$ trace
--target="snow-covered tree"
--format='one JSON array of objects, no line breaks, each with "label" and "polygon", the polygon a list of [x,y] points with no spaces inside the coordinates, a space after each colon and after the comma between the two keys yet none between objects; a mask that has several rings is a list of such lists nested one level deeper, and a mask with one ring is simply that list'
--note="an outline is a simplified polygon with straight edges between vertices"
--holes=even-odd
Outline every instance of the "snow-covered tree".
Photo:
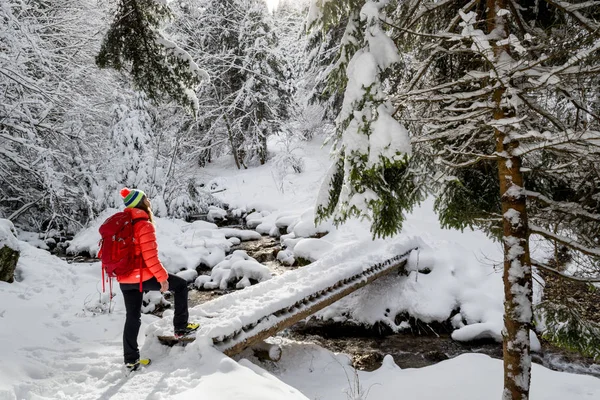
[{"label": "snow-covered tree", "polygon": [[3,24],[0,30],[0,155],[0,213],[14,221],[39,229],[42,221],[47,229],[83,220],[93,213],[93,202],[90,198],[89,184],[93,177],[93,165],[99,161],[90,151],[97,143],[97,135],[109,121],[109,104],[113,96],[114,82],[89,62],[95,50],[94,33],[102,24],[103,2],[91,1],[59,0],[55,1],[10,1],[0,3],[0,14]]},{"label": "snow-covered tree", "polygon": [[201,106],[197,128],[193,133],[204,148],[227,142],[238,168],[245,167],[253,158],[262,163],[266,161],[266,138],[279,130],[282,120],[287,117],[292,88],[289,82],[289,73],[285,60],[277,51],[277,38],[273,31],[271,17],[264,2],[260,0],[206,0],[189,9],[190,20],[178,28],[191,38],[187,44],[190,53],[197,56],[212,78],[210,84],[202,87],[200,92]]},{"label": "snow-covered tree", "polygon": [[317,2],[313,3],[309,23],[317,28],[326,29],[331,24],[335,25],[344,19],[348,20],[342,40],[335,73],[329,73],[330,85],[342,85],[345,89],[341,110],[336,119],[333,156],[336,160],[324,181],[317,203],[317,217],[321,220],[332,216],[334,223],[342,223],[350,217],[369,218],[372,222],[372,232],[374,236],[387,236],[400,231],[405,211],[410,210],[421,197],[421,193],[410,170],[411,145],[408,131],[393,118],[394,110],[386,92],[386,76],[394,64],[401,60],[393,41],[387,34],[382,22],[385,18],[387,2],[361,1],[339,1],[325,2],[320,9]]},{"label": "snow-covered tree", "polygon": [[[505,382],[504,398],[520,399],[528,397],[530,374],[529,333],[532,321],[531,286],[531,264],[548,269],[541,260],[531,260],[528,237],[533,233],[588,257],[584,265],[593,266],[600,255],[598,173],[600,140],[597,114],[599,29],[597,24],[598,6],[595,2],[572,3],[549,1],[517,3],[510,0],[478,1],[432,1],[410,0],[388,5],[388,16],[365,12],[365,6],[385,11],[387,2],[315,0],[312,9],[324,24],[340,21],[344,15],[349,21],[342,42],[338,65],[342,66],[347,58],[346,78],[337,73],[337,81],[347,86],[342,111],[338,120],[338,150],[342,155],[326,183],[341,190],[325,192],[320,204],[321,215],[336,214],[336,206],[343,212],[361,202],[350,196],[353,192],[369,194],[368,175],[371,146],[370,122],[380,115],[374,112],[382,87],[388,91],[393,109],[387,113],[411,129],[414,154],[412,161],[430,170],[431,182],[438,196],[436,204],[443,225],[457,228],[479,226],[501,239],[504,246],[505,318],[504,342]],[[369,30],[379,26],[391,33],[396,48],[403,50],[402,69],[397,64],[377,64],[387,80],[384,86],[376,86],[373,79],[358,81],[353,64],[374,46],[384,47],[392,41]],[[403,219],[387,212],[388,223],[399,227]],[[370,69],[361,64],[359,77],[364,79]],[[345,156],[349,148],[359,158]],[[356,132],[366,132],[367,141]],[[389,155],[397,144],[390,143]],[[349,100],[354,100],[354,107],[348,108]]]},{"label": "snow-covered tree", "polygon": [[114,20],[105,36],[99,53],[96,58],[97,65],[102,68],[113,68],[119,71],[126,70],[130,73],[137,88],[144,91],[151,99],[158,100],[171,98],[195,114],[199,108],[196,90],[201,81],[207,78],[206,73],[200,69],[189,54],[175,43],[164,36],[160,29],[163,23],[171,18],[172,14],[165,0],[120,0]]},{"label": "snow-covered tree", "polygon": [[585,166],[600,165],[598,121],[593,105],[596,96],[587,89],[597,86],[598,27],[594,21],[594,3],[573,4],[553,1],[518,4],[509,0],[496,0],[485,4],[475,1],[453,2],[405,1],[391,24],[395,27],[396,40],[414,55],[415,61],[394,98],[400,118],[412,121],[423,151],[430,155],[430,164],[441,178],[436,208],[444,225],[461,228],[471,224],[487,228],[501,238],[504,248],[505,317],[504,342],[504,360],[505,364],[504,399],[522,399],[528,397],[530,376],[529,332],[532,322],[532,264],[542,266],[541,262],[530,260],[529,234],[536,234],[590,255],[598,255],[598,174]]},{"label": "snow-covered tree", "polygon": [[142,188],[150,198],[154,198],[162,190],[162,166],[158,165],[158,158],[155,147],[156,138],[153,129],[153,119],[149,112],[149,105],[143,92],[136,92],[129,102],[125,97],[115,105],[113,111],[113,119],[110,130],[108,146],[106,153],[107,163],[101,166],[105,179],[98,190],[105,190],[106,203],[99,208],[108,206],[121,208],[122,202],[119,191],[122,187]]}]

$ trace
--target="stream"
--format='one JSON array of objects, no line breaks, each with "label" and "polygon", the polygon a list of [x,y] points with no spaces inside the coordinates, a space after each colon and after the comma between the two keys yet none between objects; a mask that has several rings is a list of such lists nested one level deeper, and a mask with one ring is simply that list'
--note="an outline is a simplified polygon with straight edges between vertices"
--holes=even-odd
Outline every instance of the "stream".
[{"label": "stream", "polygon": [[[311,318],[298,323],[278,335],[300,342],[308,342],[317,344],[333,352],[345,353],[352,357],[354,367],[361,370],[372,371],[380,367],[385,355],[390,354],[400,368],[418,368],[427,366],[467,353],[482,353],[498,359],[502,359],[502,344],[491,340],[482,340],[465,343],[452,340],[449,333],[414,334],[410,333],[384,334],[373,328],[366,328],[357,324],[326,321]],[[600,379],[600,364],[579,354],[558,348],[543,341],[541,352],[532,354],[532,361],[553,370],[596,376]],[[282,265],[275,258],[280,249],[279,240],[271,237],[262,237],[262,239],[242,242],[231,250],[244,250],[250,256],[270,268],[274,275],[278,275],[295,268]],[[189,300],[192,307],[228,293],[233,290],[190,290]]]}]

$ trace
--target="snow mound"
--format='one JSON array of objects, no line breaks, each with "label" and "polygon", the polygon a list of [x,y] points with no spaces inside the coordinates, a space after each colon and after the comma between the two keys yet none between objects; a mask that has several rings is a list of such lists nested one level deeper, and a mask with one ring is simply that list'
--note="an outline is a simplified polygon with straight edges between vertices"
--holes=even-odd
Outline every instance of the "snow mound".
[{"label": "snow mound", "polygon": [[18,251],[19,249],[19,245],[16,236],[16,231],[11,221],[6,219],[0,219],[0,249],[6,246],[13,250]]},{"label": "snow mound", "polygon": [[271,273],[269,269],[252,258],[243,250],[236,250],[222,261],[213,267],[211,272],[210,281],[206,281],[204,277],[200,281],[196,280],[196,286],[200,287],[199,283],[203,283],[203,288],[210,290],[218,288],[224,290],[228,288],[230,284],[236,283],[236,288],[240,289],[251,285],[250,279],[258,282],[262,282],[271,278]]},{"label": "snow mound", "polygon": [[323,239],[308,238],[304,238],[299,240],[293,248],[293,253],[295,258],[302,258],[307,260],[313,262],[319,259],[328,252],[334,248],[333,244]]}]

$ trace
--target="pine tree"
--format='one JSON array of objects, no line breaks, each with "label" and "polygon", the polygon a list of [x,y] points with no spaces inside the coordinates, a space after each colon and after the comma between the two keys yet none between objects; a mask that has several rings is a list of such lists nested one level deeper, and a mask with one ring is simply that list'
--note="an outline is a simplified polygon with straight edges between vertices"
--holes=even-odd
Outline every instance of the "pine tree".
[{"label": "pine tree", "polygon": [[114,106],[112,126],[110,132],[110,140],[107,158],[110,162],[104,165],[106,180],[101,185],[105,192],[107,202],[101,206],[121,207],[122,201],[118,191],[123,187],[142,188],[151,199],[158,194],[162,188],[161,182],[156,179],[162,177],[153,148],[155,137],[153,129],[153,119],[149,112],[149,107],[145,94],[141,92],[137,92],[130,101],[123,99]]},{"label": "pine tree", "polygon": [[[436,204],[443,225],[458,228],[479,226],[502,241],[504,247],[505,319],[504,342],[505,381],[504,399],[520,399],[528,397],[530,373],[529,334],[533,314],[531,300],[532,264],[544,268],[543,262],[530,260],[529,234],[539,235],[589,257],[585,265],[596,265],[600,251],[597,165],[600,165],[598,117],[594,108],[597,104],[599,29],[596,20],[598,6],[594,3],[532,2],[517,4],[511,1],[430,1],[410,0],[398,4],[390,4],[388,16],[379,18],[379,22],[390,32],[397,47],[405,53],[402,68],[392,66],[385,76],[394,109],[390,114],[406,124],[413,134],[414,153],[412,161],[417,161],[420,168],[428,168],[438,197]],[[321,8],[320,21],[339,21],[344,14],[350,20],[341,47],[364,44],[364,40],[353,32],[363,32],[363,18],[357,18],[362,1],[313,1],[313,10]],[[346,158],[340,157],[328,179],[333,187],[353,188],[347,175],[354,178],[356,192],[369,190],[364,167],[352,173]],[[360,114],[363,126],[342,108],[342,118],[338,118],[338,142],[358,142],[345,127],[368,126],[369,119]],[[346,202],[342,190],[323,192],[321,215],[335,214],[335,207]],[[386,214],[392,225],[401,226],[402,219],[394,212]],[[376,98],[365,97],[352,111],[361,110]],[[352,70],[350,60],[347,86],[351,88]],[[337,75],[338,87],[343,86],[344,76]]]},{"label": "pine tree", "polygon": [[157,0],[120,0],[117,12],[111,26],[106,34],[99,53],[96,58],[97,65],[101,68],[113,68],[118,71],[128,70],[136,87],[146,93],[148,97],[155,100],[174,99],[183,107],[195,114],[199,107],[195,91],[202,80],[209,78],[193,60],[189,53],[167,38],[161,33],[160,28],[163,23],[171,18],[172,14],[166,2]]},{"label": "pine tree", "polygon": [[[530,260],[529,235],[534,233],[592,255],[598,255],[598,204],[593,199],[598,195],[596,175],[583,165],[599,165],[598,138],[598,121],[592,106],[594,97],[586,93],[586,87],[597,87],[598,30],[590,16],[594,6],[548,2],[516,4],[510,1],[496,0],[492,2],[405,2],[393,20],[397,42],[414,55],[416,60],[397,90],[395,98],[401,119],[411,120],[419,151],[429,155],[429,165],[441,176],[436,205],[443,225],[452,227],[479,226],[501,239],[504,247],[505,318],[504,341],[504,399],[522,399],[528,397],[530,376],[529,332],[532,322],[532,264],[542,266],[539,262]],[[585,179],[591,180],[582,190],[574,190]],[[580,232],[579,240],[567,239],[573,232]]]},{"label": "pine tree", "polygon": [[316,13],[315,22],[311,21],[311,26],[326,29],[331,23],[334,27],[342,20],[348,20],[340,48],[340,54],[333,70],[328,76],[330,87],[340,86],[345,87],[344,99],[336,123],[333,156],[336,160],[325,178],[316,206],[317,218],[321,220],[331,217],[337,225],[351,217],[368,218],[372,221],[371,230],[374,236],[389,236],[400,231],[405,211],[409,211],[421,199],[422,193],[416,184],[415,178],[410,168],[411,147],[408,132],[392,117],[393,109],[384,90],[387,74],[400,57],[394,44],[387,35],[381,22],[385,17],[386,2],[330,1],[324,4],[320,14],[315,12],[314,3],[311,13]]}]

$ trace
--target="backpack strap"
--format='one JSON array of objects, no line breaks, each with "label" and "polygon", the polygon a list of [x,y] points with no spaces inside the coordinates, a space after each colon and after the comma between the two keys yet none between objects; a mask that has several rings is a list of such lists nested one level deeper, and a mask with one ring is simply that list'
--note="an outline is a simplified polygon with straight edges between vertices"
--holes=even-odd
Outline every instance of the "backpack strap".
[{"label": "backpack strap", "polygon": [[[140,262],[139,272],[140,278],[139,291],[142,292],[143,292],[143,283],[142,278],[143,272],[142,274],[143,262],[143,257],[142,259],[140,254],[140,259],[139,264]],[[137,222],[144,221],[149,221],[149,219],[147,218],[134,218],[136,219],[132,219],[132,226],[134,226]]]}]

